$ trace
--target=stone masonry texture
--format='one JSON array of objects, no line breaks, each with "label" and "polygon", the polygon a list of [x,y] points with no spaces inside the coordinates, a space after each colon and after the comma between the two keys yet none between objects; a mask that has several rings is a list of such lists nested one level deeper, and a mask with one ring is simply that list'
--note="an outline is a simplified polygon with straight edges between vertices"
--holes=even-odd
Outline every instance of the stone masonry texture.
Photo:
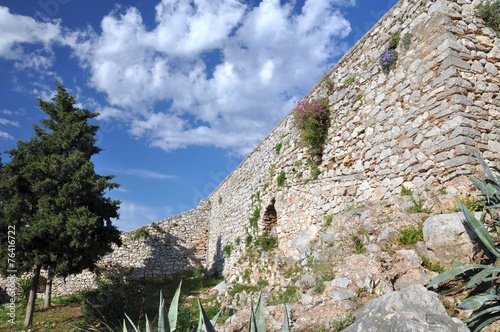
[{"label": "stone masonry texture", "polygon": [[[145,226],[150,235],[132,240],[136,231],[123,234],[123,246],[101,260],[100,265],[128,267],[134,276],[147,277],[184,272],[201,266],[226,277],[241,275],[239,260],[244,253],[236,249],[228,258],[223,249],[228,246],[236,248],[249,235],[258,236],[268,224],[262,221],[265,210],[273,210],[271,232],[277,237],[279,249],[292,260],[299,261],[307,255],[307,248],[301,245],[303,238],[314,237],[327,215],[332,215],[363,202],[376,201],[400,194],[403,183],[417,190],[437,189],[468,181],[468,177],[476,172],[477,163],[474,153],[479,152],[484,158],[498,166],[500,147],[500,98],[499,93],[500,43],[496,33],[485,25],[473,12],[477,1],[465,0],[437,0],[429,1],[401,0],[363,37],[311,91],[305,99],[328,98],[331,122],[317,177],[313,179],[310,160],[319,157],[309,155],[308,149],[300,145],[300,132],[294,127],[292,115],[287,116],[235,170],[194,210]],[[54,294],[67,294],[93,285],[93,275],[87,272],[54,282]],[[398,58],[395,68],[388,73],[384,73],[379,63],[381,54],[395,33],[402,37],[397,47]],[[259,227],[252,230],[249,219],[260,210]],[[284,185],[279,186],[277,179],[281,172],[285,177]]]}]

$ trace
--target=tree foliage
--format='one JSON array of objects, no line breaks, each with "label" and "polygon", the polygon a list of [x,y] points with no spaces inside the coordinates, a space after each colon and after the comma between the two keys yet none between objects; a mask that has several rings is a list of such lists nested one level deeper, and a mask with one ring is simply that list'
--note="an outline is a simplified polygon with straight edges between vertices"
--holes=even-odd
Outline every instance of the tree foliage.
[{"label": "tree foliage", "polygon": [[[60,83],[56,82],[57,92],[51,103],[38,99],[38,107],[47,114],[48,118],[41,120],[39,125],[34,125],[34,134],[28,142],[18,141],[16,148],[6,152],[11,158],[0,169],[0,240],[2,244],[7,243],[7,228],[14,226],[16,230],[16,269],[20,272],[36,271],[36,267],[49,268],[53,275],[63,276],[80,272],[84,269],[93,269],[98,259],[111,251],[111,244],[120,244],[120,232],[112,223],[112,219],[118,217],[119,202],[105,196],[108,191],[119,186],[111,181],[114,177],[95,174],[92,157],[102,150],[96,146],[96,134],[99,127],[88,122],[99,114],[75,107],[75,97],[70,95]],[[7,245],[2,245],[0,255],[2,272],[6,270]]]}]

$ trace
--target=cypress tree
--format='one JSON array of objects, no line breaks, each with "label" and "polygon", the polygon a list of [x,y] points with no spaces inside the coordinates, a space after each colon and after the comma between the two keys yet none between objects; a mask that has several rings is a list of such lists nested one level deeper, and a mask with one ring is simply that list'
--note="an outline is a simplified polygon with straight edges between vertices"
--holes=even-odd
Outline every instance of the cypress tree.
[{"label": "cypress tree", "polygon": [[25,327],[32,324],[34,304],[41,269],[48,269],[52,276],[64,276],[95,268],[97,261],[104,255],[111,252],[113,243],[120,245],[120,232],[112,223],[112,218],[118,218],[119,201],[105,196],[107,191],[119,187],[117,183],[112,182],[113,176],[103,176],[95,173],[92,157],[102,150],[96,146],[98,126],[88,122],[99,114],[75,107],[75,97],[70,95],[60,82],[56,82],[57,92],[51,103],[38,98],[38,107],[49,116],[41,120],[39,125],[34,125],[34,134],[28,142],[18,141],[16,149],[7,150],[10,160],[0,167],[0,240],[2,244],[0,256],[2,273],[6,273],[9,268],[6,264],[9,252],[7,250],[7,229],[15,227],[15,267],[19,274],[33,271],[30,295],[26,312]]}]

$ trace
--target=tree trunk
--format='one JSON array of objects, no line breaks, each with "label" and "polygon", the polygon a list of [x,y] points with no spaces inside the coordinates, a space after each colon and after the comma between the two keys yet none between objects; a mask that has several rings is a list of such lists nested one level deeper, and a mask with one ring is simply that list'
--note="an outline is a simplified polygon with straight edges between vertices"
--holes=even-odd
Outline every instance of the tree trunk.
[{"label": "tree trunk", "polygon": [[24,327],[30,327],[32,324],[33,320],[33,316],[35,305],[37,290],[39,281],[41,266],[35,264],[33,268],[34,275],[33,276],[31,281],[30,292],[27,306],[26,310],[26,314],[24,322]]},{"label": "tree trunk", "polygon": [[44,308],[46,309],[50,307],[51,305],[51,299],[52,281],[52,277],[50,274],[50,269],[48,269],[47,279],[45,292],[44,299]]}]

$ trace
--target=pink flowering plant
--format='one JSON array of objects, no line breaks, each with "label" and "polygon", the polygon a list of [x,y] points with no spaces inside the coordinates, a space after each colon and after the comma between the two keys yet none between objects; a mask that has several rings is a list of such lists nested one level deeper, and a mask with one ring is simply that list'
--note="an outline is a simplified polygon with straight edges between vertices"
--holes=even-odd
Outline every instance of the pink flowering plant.
[{"label": "pink flowering plant", "polygon": [[327,99],[321,100],[304,100],[298,103],[298,104],[293,111],[294,122],[296,126],[300,131],[302,144],[309,148],[311,155],[315,155],[322,154],[325,141],[327,137],[328,129],[330,125],[330,115],[328,107]]}]

